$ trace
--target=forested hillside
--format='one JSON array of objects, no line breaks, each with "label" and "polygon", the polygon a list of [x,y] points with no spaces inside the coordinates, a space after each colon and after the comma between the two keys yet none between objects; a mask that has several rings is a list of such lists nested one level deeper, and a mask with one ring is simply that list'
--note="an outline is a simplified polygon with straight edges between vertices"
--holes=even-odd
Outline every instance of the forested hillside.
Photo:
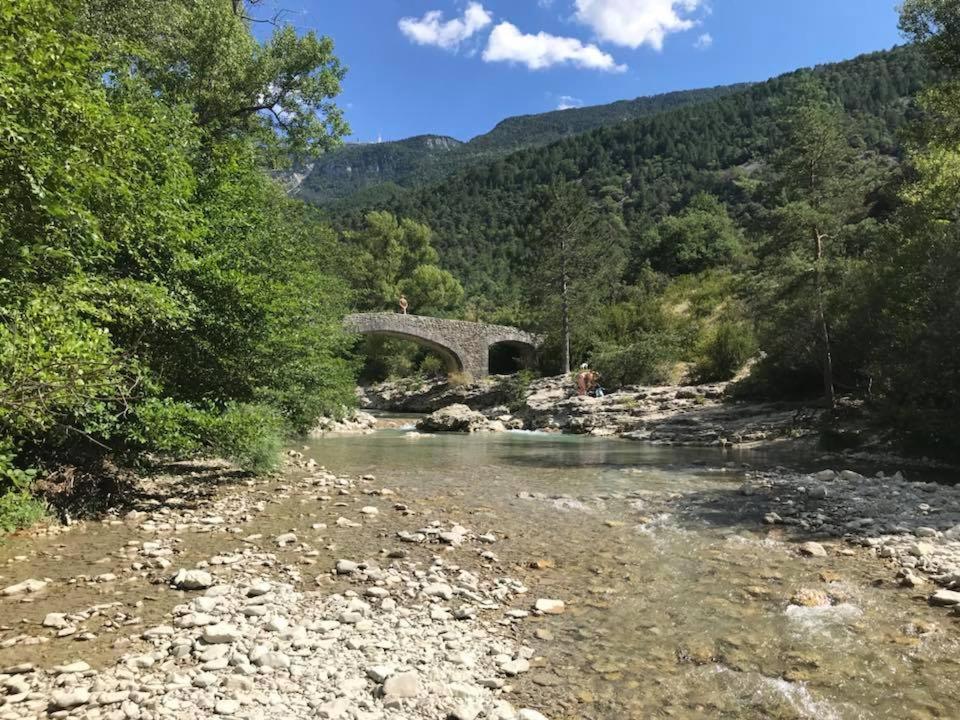
[{"label": "forested hillside", "polygon": [[448,137],[426,135],[393,142],[345,145],[298,169],[304,176],[296,192],[303,199],[318,205],[324,205],[360,192],[369,204],[375,204],[405,188],[416,187],[439,180],[467,167],[504,156],[518,149],[538,147],[597,128],[610,126],[676,108],[709,101],[736,92],[746,86],[736,85],[708,89],[676,92],[604,105],[509,118],[498,124],[493,130],[466,143]]},{"label": "forested hillside", "polygon": [[[372,225],[368,208],[386,209],[432,228],[441,264],[464,284],[464,301],[439,308],[442,312],[532,327],[548,335],[542,369],[556,373],[585,360],[601,371],[608,385],[730,379],[750,361],[753,371],[737,386],[740,393],[762,397],[819,397],[836,409],[840,397],[863,400],[914,449],[951,454],[960,444],[948,410],[960,397],[954,345],[960,311],[958,288],[956,152],[957,124],[955,5],[934,0],[912,0],[902,8],[905,34],[923,42],[773,79],[714,99],[595,130],[469,168],[433,185],[373,196],[361,193],[328,209],[336,224],[364,235]],[[397,346],[380,353],[381,365],[416,372],[417,357]]]},{"label": "forested hillside", "polygon": [[[443,263],[464,281],[469,292],[501,303],[516,297],[518,268],[526,250],[526,227],[537,188],[557,178],[580,181],[594,199],[604,202],[621,217],[632,239],[634,254],[644,252],[638,243],[651,222],[682,208],[697,192],[706,191],[723,199],[738,222],[751,224],[759,202],[754,191],[757,178],[784,138],[775,120],[800,74],[793,73],[707,102],[681,107],[638,120],[589,132],[538,149],[518,152],[496,161],[473,167],[437,184],[378,200],[377,205],[428,224],[435,232]],[[912,98],[933,76],[916,48],[905,47],[815,69],[813,74],[831,97],[838,98],[862,138],[863,150],[897,158],[900,152],[896,134],[916,113]],[[363,213],[363,195],[336,209],[345,225],[357,224]]]}]

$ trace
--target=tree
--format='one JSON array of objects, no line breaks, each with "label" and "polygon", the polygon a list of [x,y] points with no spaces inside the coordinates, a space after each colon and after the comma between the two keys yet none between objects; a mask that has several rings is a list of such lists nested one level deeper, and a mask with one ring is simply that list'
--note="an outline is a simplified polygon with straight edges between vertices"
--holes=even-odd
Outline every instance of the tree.
[{"label": "tree", "polygon": [[389,212],[368,212],[363,230],[344,233],[344,242],[354,255],[348,268],[344,269],[356,294],[357,308],[363,310],[382,310],[395,307],[400,293],[408,293],[413,311],[422,314],[443,314],[458,310],[463,300],[463,287],[449,272],[438,267],[439,256],[432,244],[433,234],[429,227],[408,219],[398,219]]},{"label": "tree", "polygon": [[624,265],[623,241],[624,231],[621,223],[600,211],[590,200],[581,184],[556,181],[541,191],[532,225],[531,252],[527,260],[529,295],[540,311],[541,325],[559,336],[560,352],[560,369],[565,373],[570,373],[572,337],[576,327],[620,280]]},{"label": "tree", "polygon": [[728,264],[744,255],[742,233],[730,217],[726,207],[719,199],[706,193],[698,193],[679,215],[666,217],[652,229],[642,240],[640,254],[643,260],[649,260],[655,269],[671,274],[695,273],[711,268]]},{"label": "tree", "polygon": [[[122,460],[146,451],[190,454],[222,452],[258,470],[276,461],[283,431],[304,431],[322,414],[339,412],[352,401],[355,369],[341,322],[347,308],[348,288],[335,277],[336,237],[301,203],[289,199],[262,170],[263,149],[267,142],[296,143],[299,130],[277,129],[255,113],[242,120],[227,111],[239,99],[291,71],[298,89],[310,96],[307,77],[339,65],[308,42],[259,46],[229,0],[159,2],[126,0],[8,0],[0,10],[0,286],[0,492],[14,462],[79,463],[89,454],[114,453]],[[204,111],[222,90],[227,105],[209,115]],[[335,142],[338,130],[329,125],[315,143]]]},{"label": "tree", "polygon": [[[779,174],[779,187],[782,203],[771,215],[773,238],[765,250],[779,266],[777,288],[781,300],[801,317],[809,317],[816,332],[824,398],[829,407],[835,407],[834,353],[827,307],[828,276],[835,267],[830,261],[840,253],[828,251],[829,242],[840,247],[840,235],[861,199],[855,176],[857,157],[852,144],[851,132],[841,108],[830,100],[821,86],[808,78],[799,81],[794,97],[785,114],[783,126],[784,146],[775,158],[774,165]],[[787,328],[779,327],[775,332],[783,332]]]},{"label": "tree", "polygon": [[271,38],[260,44],[251,33],[251,20],[242,0],[136,0],[88,0],[82,4],[81,20],[83,29],[98,40],[103,52],[124,57],[124,71],[138,75],[170,105],[183,104],[192,109],[196,122],[213,141],[240,136],[255,137],[274,163],[287,162],[294,156],[317,155],[335,146],[350,130],[333,99],[339,94],[346,71],[334,53],[333,41],[312,31],[299,36],[291,25],[275,22]]}]

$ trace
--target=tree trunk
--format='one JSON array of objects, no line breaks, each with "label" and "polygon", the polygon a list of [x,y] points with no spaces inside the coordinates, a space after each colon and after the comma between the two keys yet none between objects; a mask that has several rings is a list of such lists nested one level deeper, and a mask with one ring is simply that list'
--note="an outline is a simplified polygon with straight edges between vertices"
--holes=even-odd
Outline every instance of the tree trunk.
[{"label": "tree trunk", "polygon": [[825,399],[830,409],[834,409],[836,404],[831,343],[824,302],[824,283],[822,262],[823,258],[823,240],[826,236],[816,230],[816,277],[817,313],[822,345],[822,362]]},{"label": "tree trunk", "polygon": [[565,242],[561,239],[561,293],[562,315],[562,370],[563,374],[569,374],[571,369],[570,348],[571,350],[568,287],[569,283],[567,274],[566,261],[566,251]]}]

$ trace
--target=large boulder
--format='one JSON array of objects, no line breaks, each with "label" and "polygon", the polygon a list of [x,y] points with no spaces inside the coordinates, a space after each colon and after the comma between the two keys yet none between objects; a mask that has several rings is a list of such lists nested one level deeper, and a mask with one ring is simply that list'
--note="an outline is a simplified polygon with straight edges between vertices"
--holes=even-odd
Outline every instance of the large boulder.
[{"label": "large boulder", "polygon": [[417,424],[417,430],[428,432],[455,432],[466,433],[481,432],[501,429],[503,424],[496,421],[491,422],[480,412],[472,410],[467,406],[462,404],[454,404],[439,410],[420,420]]}]

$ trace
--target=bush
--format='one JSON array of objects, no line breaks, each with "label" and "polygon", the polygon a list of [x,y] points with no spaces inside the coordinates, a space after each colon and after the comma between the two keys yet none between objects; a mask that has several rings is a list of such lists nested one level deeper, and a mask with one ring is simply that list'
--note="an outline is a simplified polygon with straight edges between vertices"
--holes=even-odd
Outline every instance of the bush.
[{"label": "bush", "polygon": [[694,375],[697,381],[704,382],[724,381],[733,378],[746,363],[758,350],[757,342],[751,326],[748,322],[724,320],[707,338],[700,350],[700,356],[694,370]]},{"label": "bush", "polygon": [[29,491],[36,476],[36,471],[32,469],[25,470],[15,467],[15,456],[10,443],[0,440],[0,531],[8,532],[31,526],[46,516],[46,505]]},{"label": "bush", "polygon": [[631,344],[622,346],[612,343],[604,343],[592,357],[592,367],[601,374],[600,384],[613,388],[631,384],[651,385],[669,383],[671,378],[672,354],[669,343],[664,343],[663,338],[653,335],[648,335]]},{"label": "bush", "polygon": [[419,365],[419,373],[427,377],[434,377],[445,374],[446,366],[443,360],[438,356],[432,353],[425,356]]},{"label": "bush", "polygon": [[145,403],[138,410],[138,425],[131,438],[139,446],[168,456],[180,458],[193,456],[222,457],[251,472],[262,473],[274,470],[278,465],[287,427],[278,411],[268,406],[248,404],[233,404],[222,412],[194,407],[188,404],[164,400]]},{"label": "bush", "polygon": [[469,372],[462,371],[450,372],[448,378],[448,383],[452,388],[461,387],[469,385],[473,383],[474,379]]},{"label": "bush", "polygon": [[269,406],[246,404],[238,404],[230,407],[212,423],[209,436],[209,445],[215,453],[251,472],[262,473],[273,471],[279,466],[281,451],[284,443],[285,429],[284,420],[278,412]]},{"label": "bush", "polygon": [[504,396],[504,401],[512,413],[522,408],[525,403],[528,392],[533,381],[537,379],[538,374],[531,370],[523,370],[513,375],[503,378],[500,383],[500,389]]}]

